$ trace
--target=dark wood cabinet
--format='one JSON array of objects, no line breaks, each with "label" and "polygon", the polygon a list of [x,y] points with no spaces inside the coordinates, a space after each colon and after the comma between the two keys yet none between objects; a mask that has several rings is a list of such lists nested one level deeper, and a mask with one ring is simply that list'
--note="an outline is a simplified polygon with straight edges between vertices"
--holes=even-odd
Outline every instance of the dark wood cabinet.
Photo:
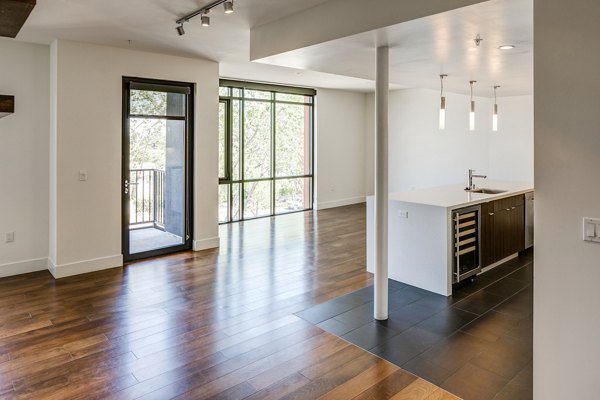
[{"label": "dark wood cabinet", "polygon": [[495,247],[496,243],[495,236],[495,214],[492,202],[481,204],[481,257],[482,267],[495,263],[494,259],[496,252]]},{"label": "dark wood cabinet", "polygon": [[482,266],[485,267],[495,263],[513,254],[525,249],[525,222],[524,199],[524,195],[519,195],[498,200],[482,204],[481,210],[481,252]]}]

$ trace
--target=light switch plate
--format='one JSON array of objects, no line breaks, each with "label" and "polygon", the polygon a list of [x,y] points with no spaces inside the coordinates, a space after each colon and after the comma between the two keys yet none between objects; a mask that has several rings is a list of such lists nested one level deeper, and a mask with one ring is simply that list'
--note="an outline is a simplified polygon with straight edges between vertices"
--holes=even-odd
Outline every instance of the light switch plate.
[{"label": "light switch plate", "polygon": [[80,170],[79,173],[79,181],[87,181],[88,177],[87,170]]},{"label": "light switch plate", "polygon": [[589,218],[587,217],[583,219],[583,239],[584,241],[600,243],[600,218]]}]

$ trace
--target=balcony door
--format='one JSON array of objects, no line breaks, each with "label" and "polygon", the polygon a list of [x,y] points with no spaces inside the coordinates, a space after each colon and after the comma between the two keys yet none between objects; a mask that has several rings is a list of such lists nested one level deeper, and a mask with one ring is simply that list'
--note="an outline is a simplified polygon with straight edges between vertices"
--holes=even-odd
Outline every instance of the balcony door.
[{"label": "balcony door", "polygon": [[191,249],[192,138],[193,116],[193,84],[134,78],[123,78],[123,147],[122,206],[122,250],[125,261],[129,261]]}]

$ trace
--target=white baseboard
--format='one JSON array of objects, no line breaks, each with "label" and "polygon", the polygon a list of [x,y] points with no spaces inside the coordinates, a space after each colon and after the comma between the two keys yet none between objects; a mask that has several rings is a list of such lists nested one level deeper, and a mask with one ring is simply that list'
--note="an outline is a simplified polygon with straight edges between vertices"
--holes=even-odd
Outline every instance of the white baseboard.
[{"label": "white baseboard", "polygon": [[29,273],[43,270],[47,269],[48,262],[48,258],[42,258],[38,259],[28,260],[11,263],[4,264],[0,265],[0,277],[5,277]]},{"label": "white baseboard", "polygon": [[48,269],[54,277],[56,279],[107,269],[117,268],[123,266],[123,255],[116,255],[107,257],[59,265],[55,265],[52,260],[48,260]]},{"label": "white baseboard", "polygon": [[366,197],[364,196],[342,199],[334,201],[324,202],[317,202],[315,209],[318,210],[322,210],[332,208],[345,206],[354,204],[363,203],[366,201]]},{"label": "white baseboard", "polygon": [[220,239],[219,237],[216,237],[207,239],[199,240],[194,240],[193,243],[193,251],[199,251],[203,250],[216,248],[220,247]]}]

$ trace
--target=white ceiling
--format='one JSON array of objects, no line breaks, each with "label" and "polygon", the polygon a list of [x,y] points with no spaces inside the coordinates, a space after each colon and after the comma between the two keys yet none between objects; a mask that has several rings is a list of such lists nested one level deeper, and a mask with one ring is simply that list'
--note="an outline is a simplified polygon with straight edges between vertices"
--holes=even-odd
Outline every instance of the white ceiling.
[{"label": "white ceiling", "polygon": [[[463,92],[470,78],[481,81],[481,87],[497,83],[503,86],[501,95],[531,93],[532,49],[532,0],[496,0],[395,26],[298,50],[264,60],[273,65],[249,62],[249,33],[251,28],[315,6],[328,0],[235,0],[235,14],[225,15],[219,6],[211,13],[211,28],[202,28],[198,17],[185,25],[186,35],[179,37],[175,30],[175,20],[209,3],[212,0],[38,0],[38,3],[17,39],[28,42],[49,43],[58,38],[192,57],[211,59],[220,62],[221,75],[225,77],[307,86],[369,91],[373,90],[373,46],[385,42],[392,46],[391,55],[393,88],[406,87],[438,87],[440,72],[448,73],[447,86],[449,91]],[[516,50],[501,54],[495,47],[505,41],[519,45]],[[481,48],[474,50],[472,39],[479,32],[485,40]]]},{"label": "white ceiling", "polygon": [[185,25],[186,35],[179,37],[175,29],[176,20],[212,2],[212,0],[84,0],[38,0],[37,4],[21,32],[18,36],[20,40],[44,43],[49,43],[55,38],[73,40],[124,47],[129,46],[129,39],[136,48],[173,54],[206,58],[218,61],[248,61],[249,39],[249,29],[253,26],[269,22],[319,4],[328,0],[235,0],[235,13],[227,15],[219,5],[210,14],[212,26],[208,28],[201,27],[199,16]]},{"label": "white ceiling", "polygon": [[[494,0],[436,15],[296,50],[259,60],[267,63],[373,80],[375,68],[375,47],[382,45],[390,45],[390,81],[400,86],[439,89],[439,74],[449,74],[444,82],[448,91],[469,94],[469,80],[476,80],[475,95],[488,97],[493,96],[493,85],[500,85],[499,96],[533,94],[533,0]],[[504,44],[513,44],[517,47],[509,52],[497,49]],[[478,48],[474,40],[479,33],[484,40]]]}]

